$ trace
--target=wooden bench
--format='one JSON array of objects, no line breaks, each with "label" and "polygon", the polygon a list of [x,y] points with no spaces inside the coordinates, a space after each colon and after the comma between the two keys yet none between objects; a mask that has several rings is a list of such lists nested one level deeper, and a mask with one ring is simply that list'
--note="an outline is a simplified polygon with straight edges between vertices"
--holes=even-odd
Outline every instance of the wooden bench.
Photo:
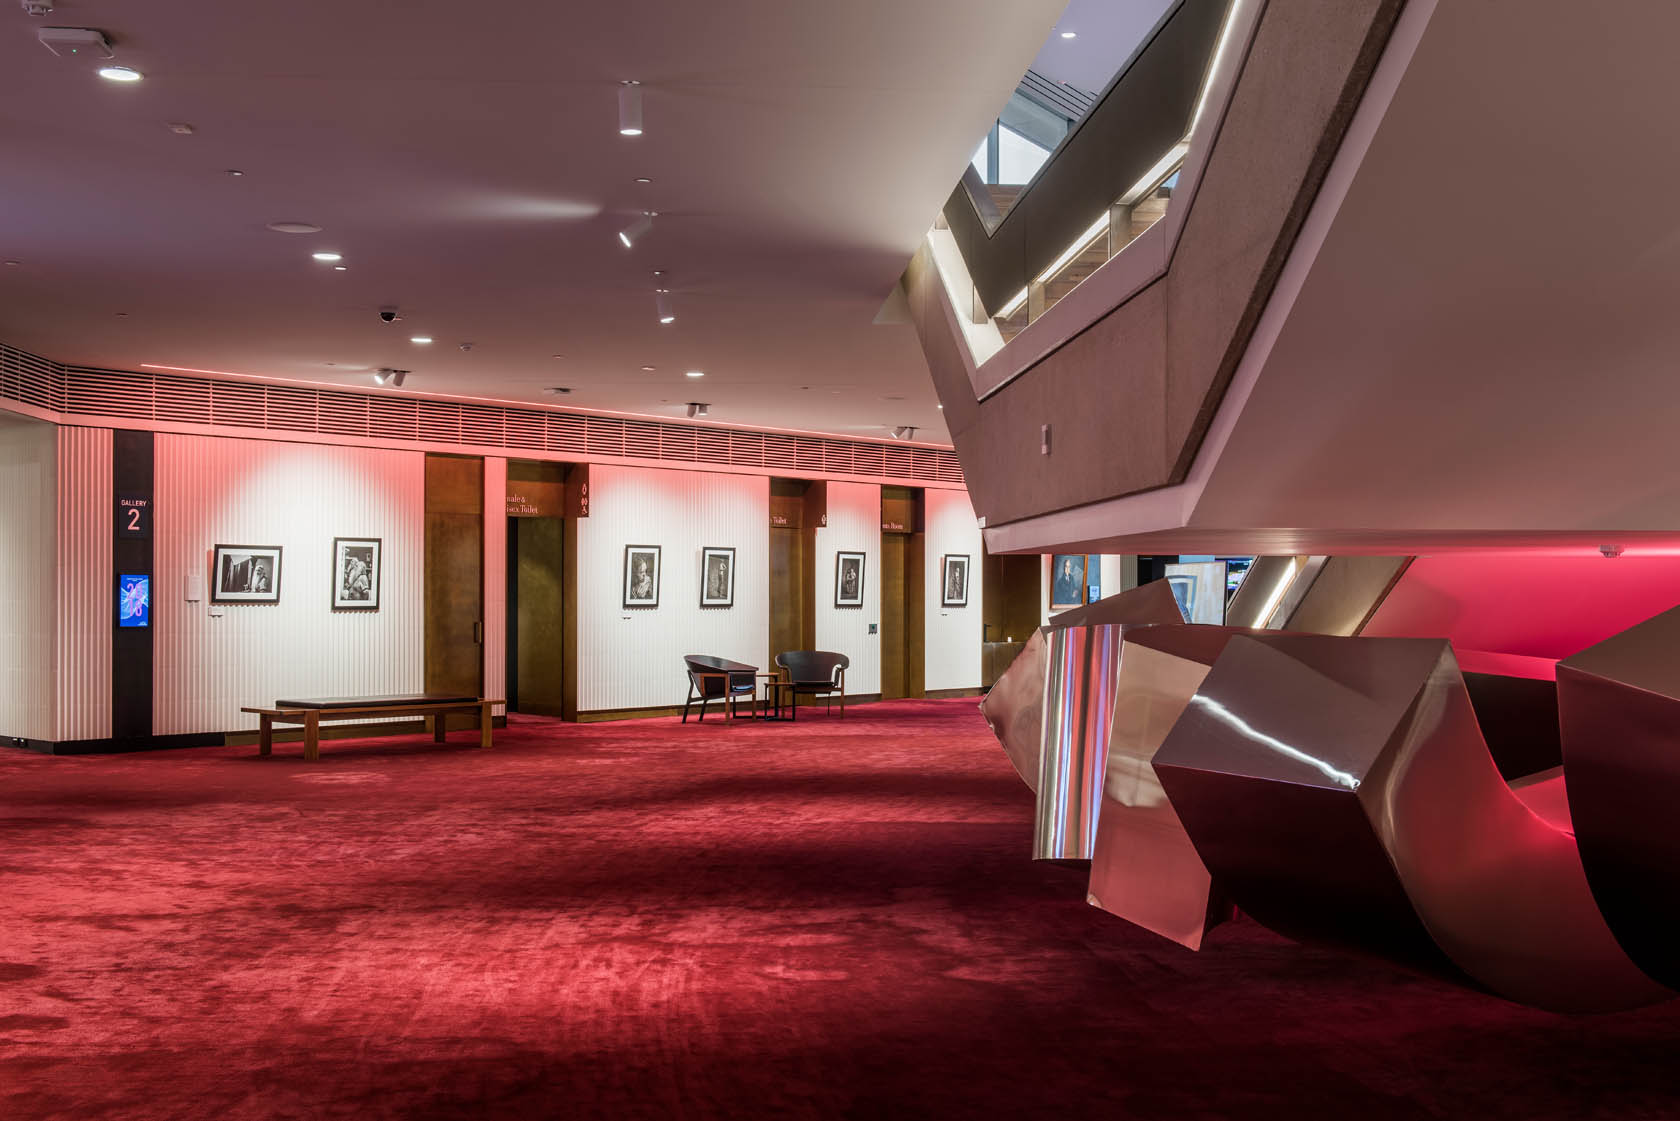
[{"label": "wooden bench", "polygon": [[304,760],[319,761],[320,723],[327,721],[362,720],[417,716],[425,718],[436,743],[445,742],[447,716],[454,713],[475,714],[479,719],[480,747],[489,748],[492,744],[493,707],[505,701],[443,694],[412,694],[360,697],[338,697],[279,700],[270,708],[245,707],[240,711],[260,716],[259,756],[272,754],[273,728],[276,723],[303,725]]}]

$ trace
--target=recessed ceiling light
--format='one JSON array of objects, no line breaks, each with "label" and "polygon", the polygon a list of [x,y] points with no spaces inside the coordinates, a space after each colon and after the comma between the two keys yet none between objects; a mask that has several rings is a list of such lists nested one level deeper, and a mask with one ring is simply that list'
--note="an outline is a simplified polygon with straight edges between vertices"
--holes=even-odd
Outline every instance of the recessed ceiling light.
[{"label": "recessed ceiling light", "polygon": [[1077,33],[1072,31],[1062,31],[1060,37],[1065,40],[1070,40],[1076,38]]},{"label": "recessed ceiling light", "polygon": [[940,410],[942,411],[944,408],[943,404],[939,404],[935,407]]},{"label": "recessed ceiling light", "polygon": [[633,181],[638,184],[649,184],[654,181],[648,177],[637,177]]},{"label": "recessed ceiling light", "polygon": [[6,259],[3,264],[7,267],[20,267],[22,263],[20,260],[14,259]]},{"label": "recessed ceiling light", "polygon": [[170,131],[178,135],[192,135],[196,132],[194,126],[189,123],[181,122],[172,122],[167,125]]},{"label": "recessed ceiling light", "polygon": [[[649,365],[644,365],[639,368],[644,372],[655,372],[656,367]],[[8,262],[9,264],[16,262]]]},{"label": "recessed ceiling light", "polygon": [[342,254],[330,251],[319,251],[311,254],[314,260],[326,263],[334,263],[342,260]]},{"label": "recessed ceiling light", "polygon": [[348,266],[340,264],[334,266],[334,271],[347,271]]},{"label": "recessed ceiling light", "polygon": [[294,221],[275,221],[267,224],[266,228],[272,231],[291,234],[311,234],[321,232],[322,227],[310,223]]},{"label": "recessed ceiling light", "polygon": [[561,354],[551,354],[551,359],[563,359],[565,355]]},{"label": "recessed ceiling light", "polygon": [[428,336],[413,336],[410,340],[412,344],[425,345],[433,343],[433,338]]},{"label": "recessed ceiling light", "polygon": [[143,77],[142,73],[134,69],[123,66],[107,66],[99,69],[99,76],[110,81],[131,83],[140,81]]},{"label": "recessed ceiling light", "polygon": [[245,174],[242,170],[236,169],[227,169],[225,174],[231,177],[241,177]]},{"label": "recessed ceiling light", "polygon": [[690,378],[700,378],[705,376],[703,371],[697,370],[691,370],[686,372],[686,376]]}]

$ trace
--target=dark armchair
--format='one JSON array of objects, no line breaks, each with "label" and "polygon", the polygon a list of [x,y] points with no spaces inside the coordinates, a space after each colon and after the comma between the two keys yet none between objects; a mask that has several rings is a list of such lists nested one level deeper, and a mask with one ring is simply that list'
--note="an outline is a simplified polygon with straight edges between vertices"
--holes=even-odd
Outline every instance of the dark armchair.
[{"label": "dark armchair", "polygon": [[689,682],[689,694],[685,702],[682,720],[686,722],[690,707],[697,699],[701,704],[699,720],[703,721],[709,701],[715,699],[724,701],[726,718],[738,715],[738,705],[741,698],[749,701],[749,715],[755,699],[757,667],[717,657],[704,655],[689,655],[684,658]]},{"label": "dark armchair", "polygon": [[844,676],[850,662],[849,657],[843,653],[807,650],[782,652],[776,656],[776,663],[793,687],[795,710],[799,695],[826,697],[828,711],[832,712],[833,698],[837,692],[840,698],[840,715],[843,720],[845,703]]}]

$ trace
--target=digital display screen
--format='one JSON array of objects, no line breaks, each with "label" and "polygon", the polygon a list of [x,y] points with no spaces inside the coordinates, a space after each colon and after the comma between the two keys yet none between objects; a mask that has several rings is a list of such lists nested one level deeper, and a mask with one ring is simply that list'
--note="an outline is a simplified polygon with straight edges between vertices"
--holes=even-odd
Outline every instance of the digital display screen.
[{"label": "digital display screen", "polygon": [[123,628],[148,627],[150,618],[150,575],[119,575],[118,580],[118,625]]}]

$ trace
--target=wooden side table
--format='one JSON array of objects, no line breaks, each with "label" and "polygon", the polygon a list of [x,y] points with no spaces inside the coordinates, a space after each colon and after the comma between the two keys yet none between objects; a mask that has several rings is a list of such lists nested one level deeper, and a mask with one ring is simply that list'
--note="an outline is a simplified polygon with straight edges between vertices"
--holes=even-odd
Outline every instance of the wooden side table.
[{"label": "wooden side table", "polygon": [[[764,680],[764,707],[761,719],[793,721],[796,717],[794,683],[782,679],[779,674],[760,674]],[[782,714],[784,702],[787,708],[787,715]]]}]

